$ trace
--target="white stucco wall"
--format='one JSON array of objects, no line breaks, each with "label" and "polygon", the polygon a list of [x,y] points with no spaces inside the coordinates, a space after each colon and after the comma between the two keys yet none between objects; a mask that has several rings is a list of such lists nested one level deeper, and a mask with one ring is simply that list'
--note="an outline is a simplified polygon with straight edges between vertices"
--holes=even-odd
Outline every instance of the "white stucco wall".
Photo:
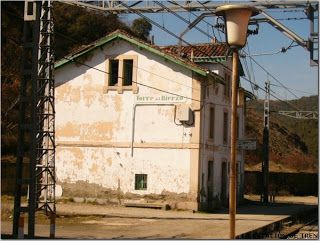
[{"label": "white stucco wall", "polygon": [[[221,199],[221,190],[225,188],[227,197],[229,194],[229,170],[227,174],[226,186],[222,186],[222,162],[228,162],[227,166],[229,169],[230,155],[230,139],[231,131],[230,127],[231,123],[231,93],[229,98],[224,95],[224,90],[225,86],[221,84],[216,84],[214,85],[210,83],[205,91],[205,97],[206,105],[204,109],[203,117],[205,121],[202,131],[203,131],[203,141],[205,144],[205,148],[202,152],[201,165],[201,169],[203,176],[203,182],[202,180],[203,188],[207,195],[208,189],[208,162],[213,160],[213,195]],[[232,64],[230,58],[228,61],[221,64],[206,63],[201,65],[210,69],[224,78],[226,72],[231,76],[231,72]],[[238,149],[237,156],[237,161],[240,168],[238,171],[238,184],[239,192],[243,185],[244,165],[243,151]],[[243,108],[238,108],[239,127],[239,137],[240,139],[244,137],[244,115]],[[227,145],[223,143],[223,131],[224,127],[223,122],[223,116],[224,112],[228,112],[228,141]],[[209,138],[210,120],[209,113],[212,106],[214,109],[214,136],[213,140]],[[203,202],[207,201],[207,197],[202,197]],[[231,92],[231,85],[230,90]]]},{"label": "white stucco wall", "polygon": [[[223,145],[223,112],[228,110],[230,122],[230,101],[224,97],[223,92],[224,86],[220,84],[210,85],[205,93],[206,104],[202,112],[203,121],[201,130],[202,140],[195,143],[194,137],[197,126],[182,126],[175,118],[175,105],[180,104],[192,105],[191,99],[200,94],[200,87],[193,87],[192,72],[185,68],[122,40],[117,40],[93,52],[86,58],[78,59],[89,66],[72,63],[56,70],[55,74],[56,84],[56,136],[57,148],[56,157],[57,179],[61,182],[71,182],[84,181],[101,185],[107,188],[120,189],[124,192],[129,192],[142,194],[151,193],[159,194],[165,191],[177,193],[190,193],[191,188],[198,185],[193,178],[195,174],[200,181],[203,172],[204,176],[203,185],[207,190],[208,161],[214,160],[214,195],[220,196],[222,188],[228,188],[221,186],[221,164],[229,160],[230,146]],[[133,55],[137,57],[137,82],[143,85],[138,85],[138,93],[134,94],[131,90],[125,91],[120,95],[115,89],[104,92],[106,69],[105,63],[106,56]],[[148,185],[147,190],[134,190],[134,182],[135,174],[148,174]],[[209,111],[211,105],[215,108],[215,124],[214,141],[208,141],[209,125]],[[215,72],[224,77],[224,71],[230,70],[230,61],[225,66],[218,64],[205,64]],[[161,99],[170,96],[169,92],[187,97],[176,101],[161,101]],[[199,174],[195,168],[195,160],[199,162],[199,156],[194,152],[201,145],[200,166]],[[146,97],[154,97],[152,101],[140,101]],[[243,162],[242,153],[238,153],[238,161]],[[243,125],[243,115],[239,115],[241,125]],[[199,112],[195,115],[199,118]]]},{"label": "white stucco wall", "polygon": [[[158,91],[155,88],[178,94],[187,97],[182,102],[190,105],[192,96],[192,72],[186,69],[128,43],[124,41],[115,41],[101,49],[95,50],[87,59],[79,60],[94,68],[72,63],[56,70],[55,77],[57,85],[56,90],[56,139],[57,145],[56,159],[57,177],[59,182],[67,182],[86,181],[99,184],[105,187],[115,189],[119,186],[123,192],[142,193],[159,193],[166,191],[178,193],[189,192],[190,186],[190,150],[186,147],[181,148],[181,144],[190,142],[191,127],[185,127],[174,124],[174,101],[161,101],[161,104],[171,104],[169,105],[159,106],[155,104],[136,106],[134,132],[133,157],[131,153],[134,105],[138,103],[137,97],[155,97],[170,96],[170,94]],[[120,95],[115,89],[104,93],[103,89],[105,82],[105,60],[105,55],[138,55],[137,82],[154,88],[138,85],[138,94],[126,90]],[[148,174],[148,190],[134,190],[134,174]]]}]

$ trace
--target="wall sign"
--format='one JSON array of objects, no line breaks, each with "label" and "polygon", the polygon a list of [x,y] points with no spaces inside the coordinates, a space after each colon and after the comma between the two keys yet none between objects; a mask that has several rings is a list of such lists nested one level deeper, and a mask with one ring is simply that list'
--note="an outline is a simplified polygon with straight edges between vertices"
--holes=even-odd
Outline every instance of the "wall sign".
[{"label": "wall sign", "polygon": [[238,140],[238,148],[244,150],[256,150],[256,146],[257,140],[255,139],[241,139],[243,140]]},{"label": "wall sign", "polygon": [[155,95],[157,96],[151,95],[137,95],[136,98],[136,103],[147,103],[145,104],[152,103],[182,103],[186,102],[186,98],[181,96],[169,95]]}]

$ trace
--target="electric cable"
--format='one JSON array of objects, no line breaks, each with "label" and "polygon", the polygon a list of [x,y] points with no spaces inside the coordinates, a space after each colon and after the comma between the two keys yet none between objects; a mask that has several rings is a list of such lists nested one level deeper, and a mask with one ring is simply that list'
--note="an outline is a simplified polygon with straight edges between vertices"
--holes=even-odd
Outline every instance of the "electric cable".
[{"label": "electric cable", "polygon": [[[250,53],[248,57],[251,59],[250,61],[251,63],[252,72],[253,70],[252,64],[251,60],[253,61],[261,68],[267,73],[280,84],[281,84],[283,88],[288,88],[285,86],[277,79],[267,71],[258,63],[256,63],[258,62],[251,57],[253,56],[250,56]],[[295,42],[293,40],[290,45],[286,48],[282,48],[279,52],[279,53],[281,52],[285,52],[292,47],[296,47],[291,45]],[[298,99],[299,97],[289,90],[288,91],[292,94]],[[201,3],[202,2],[196,1],[199,3],[207,9],[206,6]],[[176,4],[180,6],[180,7],[184,7],[178,4],[179,3],[174,2]],[[201,21],[202,21],[206,22],[202,19]],[[214,25],[212,25],[209,23],[212,27]],[[249,52],[249,48],[248,46],[248,50]],[[210,11],[213,13],[211,10]]]},{"label": "electric cable", "polygon": [[[188,24],[192,23],[188,20],[187,20],[175,12],[174,12],[170,9],[158,1],[152,1],[154,2],[160,6],[165,9],[172,14],[184,22]],[[193,27],[201,33],[205,35],[210,38],[211,38],[211,36],[201,29],[196,26]]]},{"label": "electric cable", "polygon": [[[251,59],[260,67],[266,72],[274,79],[279,83],[285,88],[286,88],[283,84],[272,75],[268,72],[259,64],[252,58],[253,57],[247,56]],[[179,37],[174,34],[173,35],[171,34],[172,36],[176,37],[181,41],[185,42],[189,45],[192,45],[187,42],[183,40]],[[292,45],[294,41],[292,41],[292,42],[286,49],[286,50],[290,48]],[[290,93],[293,94],[297,99],[300,98],[289,90]],[[175,14],[173,15],[179,16],[180,19],[182,19],[184,18],[177,14]],[[123,5],[129,9],[130,11],[130,7],[125,6],[125,4],[121,4]],[[174,3],[180,6],[180,7],[182,6],[175,2]],[[165,7],[162,3],[160,6]],[[188,20],[184,19],[185,22],[188,22]],[[140,13],[139,15],[142,16],[140,15],[144,16],[144,15]],[[245,52],[244,49],[243,51]]]},{"label": "electric cable", "polygon": [[[288,89],[303,93],[311,95],[317,95],[317,93],[313,93],[309,92],[296,89],[292,88],[288,88]],[[284,88],[282,86],[274,84],[269,84],[276,87]]]},{"label": "electric cable", "polygon": [[[122,5],[132,11],[137,14],[143,18],[156,26],[165,31],[171,35],[177,38],[178,39],[179,39],[187,44],[192,46],[191,44],[186,41],[182,39],[178,36],[173,33],[167,29],[162,27],[156,22],[150,19],[142,14],[138,11],[132,10],[129,6],[124,3],[121,3]],[[258,63],[251,57],[256,64]],[[258,64],[261,68],[263,68],[262,66]],[[274,76],[270,75],[270,76],[274,78]],[[266,71],[265,68],[264,71]],[[252,83],[251,80],[250,82]]]},{"label": "electric cable", "polygon": [[[294,96],[295,96],[295,98],[299,99],[299,97],[292,92],[273,75],[261,65],[252,57],[249,56],[250,59],[263,70],[277,82],[284,88]],[[243,51],[246,53],[244,49]]]},{"label": "electric cable", "polygon": [[[194,13],[187,8],[181,5],[175,1],[168,1],[171,3],[179,6],[187,11],[191,14],[196,17],[200,17]],[[213,26],[212,24],[207,21],[203,19],[200,20],[207,24]],[[208,9],[206,6],[201,3],[202,2],[196,1],[199,3],[204,7],[207,9]],[[213,30],[213,34],[216,39],[216,36]],[[209,10],[209,11],[213,13],[213,12]],[[212,38],[211,35],[210,38]]]},{"label": "electric cable", "polygon": [[[275,93],[271,90],[269,91],[271,92],[270,95],[279,101],[284,103],[294,109],[298,111],[300,110],[298,109],[293,105],[290,103],[279,98],[273,94],[271,93]],[[256,85],[257,87],[258,88],[265,92],[266,94],[266,90],[258,85]],[[252,83],[250,80],[244,77],[242,77],[243,79],[247,81]]]},{"label": "electric cable", "polygon": [[[172,82],[188,88],[198,91],[200,91],[200,89],[196,88],[193,87],[182,83],[180,83],[174,80],[170,79],[169,78],[158,74],[147,70],[143,68],[137,66],[133,66],[134,68],[139,69],[150,74],[158,77]],[[81,43],[77,41],[56,31],[54,32],[56,33],[60,36],[64,38],[68,39],[74,42],[75,43],[76,43],[80,44]]]},{"label": "electric cable", "polygon": [[[188,42],[184,40],[170,31],[164,27],[163,27],[156,22],[145,16],[138,11],[134,10],[129,6],[124,3],[121,3],[122,5],[140,16],[149,22],[160,28],[164,31],[175,37],[188,45],[193,46]],[[274,79],[279,83],[285,88],[288,88],[285,86],[265,69],[251,57],[249,56],[247,56],[251,59],[261,68],[266,72]],[[299,97],[293,93],[289,90],[288,91],[292,94],[298,99]],[[178,15],[180,19],[182,19],[184,18],[177,14],[175,15]],[[180,7],[182,6],[175,2],[174,3],[180,6]],[[184,19],[187,23],[189,21],[185,19]],[[201,52],[204,52],[199,49],[197,49]],[[164,5],[160,3],[160,4],[164,6]],[[202,21],[204,21],[203,19]]]},{"label": "electric cable", "polygon": [[[202,103],[202,102],[206,102],[207,104],[211,104],[223,106],[229,107],[231,105],[215,103],[211,102],[207,102],[202,100],[200,100],[182,95],[169,91],[161,89],[160,89],[156,87],[141,83],[137,81],[132,80],[132,82],[145,87],[148,88],[161,92],[184,98]],[[110,75],[110,73],[106,71],[100,69],[89,65],[85,63],[79,61],[75,59],[71,59],[66,57],[62,57],[65,59],[75,63],[79,65],[82,65],[100,72]],[[118,76],[118,78],[124,79],[124,77],[122,77]]]},{"label": "electric cable", "polygon": [[[228,105],[215,103],[203,101],[178,94],[165,90],[160,89],[152,86],[140,83],[136,81],[131,81],[139,85],[156,90],[160,92],[162,92],[180,97],[181,97],[199,102],[207,102],[204,104],[211,104],[225,106],[230,106]],[[62,57],[65,59],[76,63],[98,71],[106,74],[110,74],[109,72],[102,70],[92,66],[86,64],[81,62],[74,59],[70,59],[66,57]],[[273,97],[282,102],[285,103],[290,106],[290,107],[295,109],[298,110],[298,109],[287,102],[283,100],[272,94],[271,94]],[[244,79],[252,84],[253,84],[258,88],[265,92],[266,92],[265,89],[254,83],[248,79],[244,77],[241,77]],[[60,33],[59,34],[63,36],[65,36]],[[165,78],[168,80],[170,79]]]},{"label": "electric cable", "polygon": [[[293,43],[295,42],[293,40],[290,45],[288,47],[284,48],[283,48],[278,52],[285,52],[290,48],[291,48]],[[171,13],[172,13],[176,16],[180,18],[178,19],[182,19],[184,22],[188,23],[188,21],[179,15],[175,13],[174,13],[169,9]],[[156,1],[154,1],[162,7],[168,10],[168,8],[162,4],[160,4]],[[251,64],[252,72],[253,70],[252,64],[251,59],[251,57],[250,60]],[[181,5],[179,5],[179,4],[175,2],[175,3],[181,7]],[[250,51],[249,48],[248,46],[248,51]],[[256,84],[255,82],[254,87]],[[298,98],[297,95],[296,98]],[[200,4],[202,5],[201,2]],[[251,87],[253,88],[252,85]],[[250,57],[249,55],[248,57]]]},{"label": "electric cable", "polygon": [[[199,1],[196,1],[203,6],[206,10],[214,14],[216,14],[204,4]],[[202,20],[203,21],[208,24],[212,26],[213,32],[214,37],[216,38],[216,36],[214,32],[215,27],[210,23],[206,22],[208,21]],[[217,27],[217,30],[219,38],[219,42],[222,42],[222,38],[220,34],[220,31]]]},{"label": "electric cable", "polygon": [[206,53],[196,46],[191,44],[187,41],[181,38],[171,31],[166,28],[162,27],[161,25],[149,18],[145,16],[145,15],[138,11],[133,9],[126,4],[122,2],[121,1],[121,5],[122,5],[127,8],[127,9],[133,13],[137,14],[138,15],[150,23],[156,26],[166,32],[170,35],[176,38],[187,45],[192,47],[203,54],[207,54]]},{"label": "electric cable", "polygon": [[[253,87],[254,90],[256,87],[255,85],[257,84],[255,77],[255,75],[253,65],[251,59],[249,59],[250,63],[251,73],[252,73],[253,81],[255,84],[254,86],[250,85]],[[246,46],[248,50],[249,54],[250,54],[249,42],[247,39],[247,46]],[[248,73],[250,73],[249,67],[248,69]],[[258,95],[258,91],[257,89],[257,93]]]},{"label": "electric cable", "polygon": [[[241,54],[240,57],[242,58],[249,57],[264,56],[269,55],[273,55],[281,53],[286,53],[287,51],[288,50],[294,47],[300,46],[297,44],[298,45],[293,45],[294,41],[292,41],[290,45],[287,47],[283,47],[279,50],[275,52],[263,53],[253,54],[252,55],[248,49],[248,55],[244,54]],[[246,45],[249,46],[249,44]]]}]

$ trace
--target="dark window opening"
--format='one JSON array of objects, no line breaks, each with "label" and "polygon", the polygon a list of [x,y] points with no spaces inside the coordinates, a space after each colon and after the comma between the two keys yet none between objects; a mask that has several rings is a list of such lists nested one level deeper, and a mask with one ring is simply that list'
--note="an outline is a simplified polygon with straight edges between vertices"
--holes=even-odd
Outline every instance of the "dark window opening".
[{"label": "dark window opening", "polygon": [[30,16],[34,14],[33,12],[33,8],[34,4],[37,4],[33,2],[27,2],[27,15],[31,15]]},{"label": "dark window opening", "polygon": [[123,62],[124,66],[123,67],[123,85],[126,86],[130,86],[132,85],[133,65],[133,60],[131,59],[125,59]]},{"label": "dark window opening", "polygon": [[135,190],[146,190],[147,188],[147,174],[135,174]]},{"label": "dark window opening", "polygon": [[212,181],[213,179],[213,161],[209,161],[208,164],[208,181]]},{"label": "dark window opening", "polygon": [[210,109],[210,113],[209,122],[210,120],[209,129],[209,138],[212,139],[214,138],[214,109],[212,106]]},{"label": "dark window opening", "polygon": [[227,144],[228,140],[228,113],[226,112],[224,112],[223,123],[223,143],[226,144]]},{"label": "dark window opening", "polygon": [[231,82],[230,78],[230,75],[226,74],[225,75],[225,82],[224,95],[228,97],[230,97],[230,83],[231,85],[230,80]]},{"label": "dark window opening", "polygon": [[239,118],[238,115],[236,119],[237,129],[237,140],[240,136],[240,125]]},{"label": "dark window opening", "polygon": [[109,65],[109,86],[116,86],[118,82],[118,74],[119,64],[119,60],[110,60]]}]

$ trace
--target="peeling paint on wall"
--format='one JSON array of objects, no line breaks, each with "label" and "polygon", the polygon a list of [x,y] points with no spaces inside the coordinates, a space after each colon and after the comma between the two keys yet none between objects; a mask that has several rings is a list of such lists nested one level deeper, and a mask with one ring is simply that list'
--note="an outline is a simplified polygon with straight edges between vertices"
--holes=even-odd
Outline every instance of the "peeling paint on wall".
[{"label": "peeling paint on wall", "polygon": [[[194,109],[201,108],[201,102],[191,101],[192,98],[200,100],[201,88],[200,82],[194,79],[191,71],[138,48],[123,41],[117,41],[102,50],[98,50],[85,61],[87,65],[104,70],[106,56],[130,55],[138,57],[137,82],[143,84],[138,86],[138,95],[134,94],[132,90],[125,90],[120,94],[115,90],[109,90],[104,94],[105,74],[92,68],[70,64],[57,70],[55,77],[58,84],[56,90],[56,141],[58,145],[56,155],[57,177],[60,182],[73,183],[81,181],[98,184],[105,188],[116,190],[120,187],[121,191],[140,194],[160,194],[164,192],[181,193],[186,193],[196,202],[199,189],[199,172],[205,172],[206,161],[213,157],[215,161],[229,156],[229,152],[224,149],[215,149],[204,154],[199,155],[199,148],[204,144],[200,138],[200,112],[195,112],[195,124],[191,126],[183,126],[174,120],[175,110],[174,103],[158,106],[154,104],[136,106],[135,126],[133,126],[133,108],[137,101],[137,96],[158,96],[164,93],[157,90],[142,85],[146,85],[184,96],[183,103]],[[135,174],[148,174],[148,185],[147,190],[135,190]],[[222,96],[222,90],[216,96],[212,90],[208,100],[220,106],[230,104]],[[132,127],[134,127],[134,146],[140,148],[135,148],[133,158],[131,154]],[[215,173],[215,191],[220,183],[218,168]],[[222,131],[220,120],[217,119],[217,131]],[[203,132],[206,132],[208,127],[206,122]]]},{"label": "peeling paint on wall", "polygon": [[75,137],[80,136],[80,127],[70,122],[67,122],[65,125],[61,126],[57,126],[56,129],[56,135],[60,137]]}]

